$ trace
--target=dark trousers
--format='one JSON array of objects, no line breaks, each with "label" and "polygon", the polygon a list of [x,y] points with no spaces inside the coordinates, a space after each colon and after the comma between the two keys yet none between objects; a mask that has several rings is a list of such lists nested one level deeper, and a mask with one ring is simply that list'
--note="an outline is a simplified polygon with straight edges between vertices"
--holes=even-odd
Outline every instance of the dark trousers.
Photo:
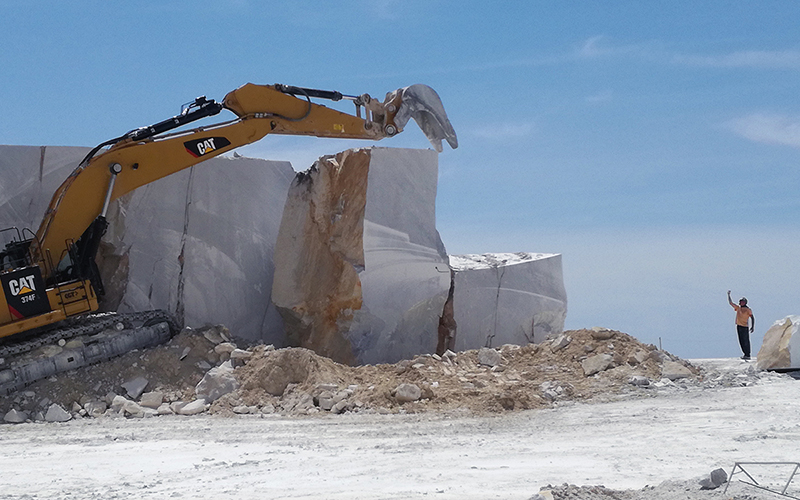
[{"label": "dark trousers", "polygon": [[740,346],[742,350],[745,357],[750,357],[751,346],[750,345],[749,330],[747,326],[743,326],[737,325],[737,330]]}]

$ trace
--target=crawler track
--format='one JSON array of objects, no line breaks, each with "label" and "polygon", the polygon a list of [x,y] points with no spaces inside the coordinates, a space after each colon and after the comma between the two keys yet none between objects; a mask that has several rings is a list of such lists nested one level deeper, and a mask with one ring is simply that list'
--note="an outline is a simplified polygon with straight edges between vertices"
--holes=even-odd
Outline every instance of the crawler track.
[{"label": "crawler track", "polygon": [[70,319],[49,327],[45,330],[39,330],[20,340],[13,340],[0,344],[0,358],[4,358],[6,364],[12,361],[14,356],[26,353],[41,346],[55,343],[61,340],[67,340],[79,336],[94,335],[105,330],[114,329],[120,330],[131,329],[163,322],[167,322],[174,333],[176,329],[176,325],[172,317],[168,312],[161,310],[154,310],[145,312],[129,313],[119,313],[113,312],[92,314]]},{"label": "crawler track", "polygon": [[[9,394],[43,378],[120,356],[134,349],[140,349],[164,343],[177,332],[171,316],[164,311],[157,310],[140,313],[105,313],[90,315],[66,321],[53,328],[30,335],[25,339],[0,347],[0,357],[4,359],[0,369],[0,395]],[[38,347],[81,336],[83,342],[48,357],[31,357],[24,354]]]}]

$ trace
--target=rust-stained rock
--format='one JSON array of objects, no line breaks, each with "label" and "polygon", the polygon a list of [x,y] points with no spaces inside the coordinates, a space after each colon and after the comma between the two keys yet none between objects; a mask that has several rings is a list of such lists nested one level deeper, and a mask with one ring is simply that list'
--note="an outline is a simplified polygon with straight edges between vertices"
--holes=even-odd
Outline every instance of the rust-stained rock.
[{"label": "rust-stained rock", "polygon": [[429,150],[368,148],[351,150],[319,159],[311,169],[297,175],[290,188],[276,245],[272,299],[284,320],[289,344],[307,348],[337,361],[348,364],[391,362],[425,352],[434,352],[437,346],[439,324],[450,283],[450,274],[445,251],[435,227],[435,201],[438,170],[436,153]]}]

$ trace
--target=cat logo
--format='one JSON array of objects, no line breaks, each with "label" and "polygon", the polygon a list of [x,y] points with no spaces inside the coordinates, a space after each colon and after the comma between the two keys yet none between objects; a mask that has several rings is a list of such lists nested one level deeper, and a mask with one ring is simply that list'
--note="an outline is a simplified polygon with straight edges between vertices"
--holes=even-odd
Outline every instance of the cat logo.
[{"label": "cat logo", "polygon": [[14,320],[30,317],[49,312],[50,308],[45,282],[42,278],[40,268],[34,265],[11,272],[0,274],[0,282],[5,297],[9,312]]},{"label": "cat logo", "polygon": [[34,293],[36,288],[33,275],[29,275],[15,280],[13,279],[9,280],[8,284],[9,290],[14,297],[27,294]]},{"label": "cat logo", "polygon": [[200,139],[184,142],[184,145],[188,153],[197,158],[207,155],[227,146],[231,144],[227,138],[223,137],[210,137],[208,138]]}]

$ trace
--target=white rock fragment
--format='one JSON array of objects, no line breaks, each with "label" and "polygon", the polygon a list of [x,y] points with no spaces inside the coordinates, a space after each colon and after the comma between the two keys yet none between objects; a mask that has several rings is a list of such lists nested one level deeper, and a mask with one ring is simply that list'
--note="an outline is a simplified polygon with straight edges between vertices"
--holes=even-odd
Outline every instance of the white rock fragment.
[{"label": "white rock fragment", "polygon": [[231,354],[236,348],[235,344],[228,342],[222,342],[214,347],[214,352],[218,354],[223,361],[230,359]]},{"label": "white rock fragment", "polygon": [[497,350],[490,348],[483,347],[479,350],[478,355],[478,364],[491,367],[495,367],[501,364],[502,360],[502,356]]},{"label": "white rock fragment", "polygon": [[207,329],[203,332],[203,336],[210,342],[214,344],[219,344],[223,342],[230,342],[230,337],[228,328],[222,325],[217,325]]},{"label": "white rock fragment", "polygon": [[147,386],[148,382],[147,378],[141,377],[137,377],[120,385],[125,389],[130,398],[134,400],[139,398],[144,391]]},{"label": "white rock fragment", "polygon": [[416,384],[402,383],[396,387],[396,388],[393,392],[394,396],[398,402],[403,403],[416,401],[420,399],[422,395],[422,391]]},{"label": "white rock fragment", "polygon": [[128,400],[123,405],[120,412],[123,416],[135,418],[144,418],[145,414],[145,408],[133,401]]},{"label": "white rock fragment", "polygon": [[125,405],[129,400],[123,396],[115,395],[110,405],[109,404],[109,409],[114,413],[120,413]]},{"label": "white rock fragment", "polygon": [[240,385],[233,374],[233,369],[230,362],[228,361],[221,365],[208,371],[197,385],[195,389],[198,398],[210,403],[222,396],[238,389]]},{"label": "white rock fragment", "polygon": [[662,378],[666,378],[672,381],[684,378],[688,378],[693,375],[692,371],[683,365],[673,361],[665,361],[662,366],[661,374]]},{"label": "white rock fragment", "polygon": [[204,412],[208,406],[205,399],[198,399],[182,406],[176,413],[183,415],[195,415]]},{"label": "white rock fragment", "polygon": [[19,410],[11,409],[5,415],[3,420],[8,423],[21,423],[26,421],[28,417],[27,412]]},{"label": "white rock fragment", "polygon": [[591,331],[592,337],[596,340],[606,340],[610,339],[614,337],[615,333],[614,331],[606,328],[600,327],[593,327]]},{"label": "white rock fragment", "polygon": [[59,405],[54,403],[49,406],[44,418],[48,422],[66,422],[72,419],[72,415]]},{"label": "white rock fragment", "polygon": [[563,333],[561,333],[553,339],[550,345],[550,350],[554,353],[566,347],[571,343],[572,339],[571,337]]},{"label": "white rock fragment", "polygon": [[252,356],[252,352],[240,349],[237,348],[230,353],[230,359],[233,365],[238,367],[244,365],[250,360]]},{"label": "white rock fragment", "polygon": [[590,376],[610,368],[613,364],[613,356],[606,354],[600,354],[591,356],[580,362],[586,377]]},{"label": "white rock fragment", "polygon": [[108,408],[108,406],[105,402],[99,401],[89,401],[83,406],[88,415],[96,418],[102,416]]},{"label": "white rock fragment", "polygon": [[647,360],[648,356],[648,352],[642,349],[637,349],[627,357],[627,363],[632,366],[635,366],[643,363]]},{"label": "white rock fragment", "polygon": [[142,393],[139,404],[143,407],[152,409],[156,409],[160,407],[163,402],[164,394],[159,391],[151,391],[153,392]]},{"label": "white rock fragment", "polygon": [[174,412],[171,407],[169,403],[163,403],[157,408],[156,413],[159,415],[167,415],[174,414]]},{"label": "white rock fragment", "polygon": [[240,405],[233,407],[232,411],[237,414],[254,414],[258,412],[258,407],[256,406]]}]

